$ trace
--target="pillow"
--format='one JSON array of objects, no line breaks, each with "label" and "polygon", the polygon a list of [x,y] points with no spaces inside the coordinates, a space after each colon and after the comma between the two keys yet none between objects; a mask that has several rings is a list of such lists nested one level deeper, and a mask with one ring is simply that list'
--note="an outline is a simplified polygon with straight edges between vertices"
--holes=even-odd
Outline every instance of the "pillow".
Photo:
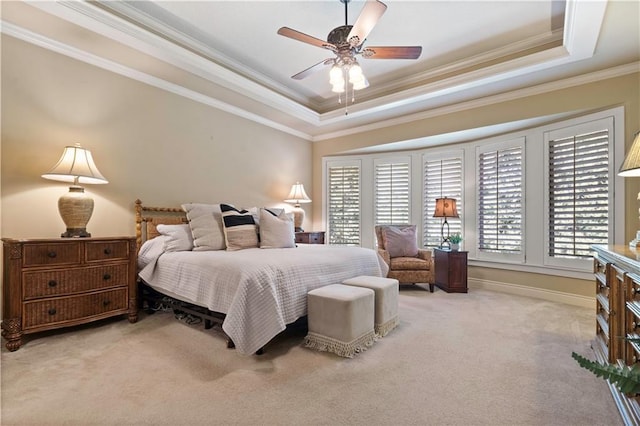
[{"label": "pillow", "polygon": [[191,203],[189,204],[183,204],[182,207],[186,212],[193,239],[193,251],[222,250],[226,248],[222,222],[222,217],[219,205]]},{"label": "pillow", "polygon": [[415,257],[418,255],[418,251],[416,233],[416,226],[412,225],[402,229],[391,226],[384,228],[382,234],[384,242],[384,246],[390,257]]},{"label": "pillow", "polygon": [[239,210],[232,206],[227,204],[220,204],[220,208],[222,217],[223,228],[227,251],[232,251],[255,247],[259,247],[257,229],[254,218],[250,212],[246,210]]},{"label": "pillow", "polygon": [[191,251],[193,248],[193,240],[190,227],[188,224],[169,225],[161,224],[157,225],[158,232],[163,236],[168,237],[164,239],[164,252],[187,251]]},{"label": "pillow", "polygon": [[270,209],[261,208],[259,216],[260,218],[260,248],[291,248],[296,247],[295,241],[294,222],[281,208],[279,215],[274,210]]}]

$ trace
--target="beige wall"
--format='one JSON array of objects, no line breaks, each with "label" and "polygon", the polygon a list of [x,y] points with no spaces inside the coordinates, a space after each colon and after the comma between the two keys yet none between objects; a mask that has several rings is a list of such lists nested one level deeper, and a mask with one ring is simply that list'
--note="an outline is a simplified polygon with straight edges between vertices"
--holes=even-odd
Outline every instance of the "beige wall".
[{"label": "beige wall", "polygon": [[57,237],[65,228],[57,210],[57,198],[67,191],[68,184],[42,179],[41,175],[52,167],[60,157],[64,146],[79,143],[91,150],[99,170],[110,182],[106,185],[86,185],[85,190],[95,198],[95,210],[87,229],[95,236],[134,235],[133,203],[139,197],[146,205],[177,206],[185,202],[229,202],[242,207],[278,205],[289,208],[283,201],[295,181],[303,181],[311,197],[311,143],[210,107],[43,49],[7,36],[2,36],[2,51],[1,236],[14,238]]},{"label": "beige wall", "polygon": [[[322,189],[322,157],[336,155],[352,149],[375,146],[387,143],[418,138],[552,114],[583,110],[595,111],[617,106],[625,106],[625,130],[626,150],[630,147],[634,133],[640,129],[640,72],[598,82],[481,107],[376,130],[314,143],[313,148],[313,192],[320,195]],[[586,296],[593,296],[593,287],[590,281],[527,273],[475,267],[469,270],[469,278],[522,285],[539,289],[552,290]],[[640,188],[640,179],[626,179],[625,200],[625,241],[631,240],[635,234],[636,229],[640,229],[636,198]],[[320,229],[322,217],[322,206],[315,203],[313,207],[314,229]]]}]

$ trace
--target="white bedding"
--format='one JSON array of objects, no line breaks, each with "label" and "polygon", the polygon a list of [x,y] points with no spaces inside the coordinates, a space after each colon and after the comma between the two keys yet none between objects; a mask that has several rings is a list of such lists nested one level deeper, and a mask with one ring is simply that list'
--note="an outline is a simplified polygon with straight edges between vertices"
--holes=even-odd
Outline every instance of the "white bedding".
[{"label": "white bedding", "polygon": [[161,292],[226,315],[222,328],[235,344],[237,350],[244,354],[253,354],[291,323],[306,314],[307,292],[318,287],[341,282],[346,279],[361,275],[382,276],[384,263],[374,250],[355,247],[301,244],[297,248],[267,249],[254,248],[237,251],[190,251],[162,253],[163,237],[158,237],[145,243],[140,251],[138,259],[140,270],[139,276],[150,286]]}]

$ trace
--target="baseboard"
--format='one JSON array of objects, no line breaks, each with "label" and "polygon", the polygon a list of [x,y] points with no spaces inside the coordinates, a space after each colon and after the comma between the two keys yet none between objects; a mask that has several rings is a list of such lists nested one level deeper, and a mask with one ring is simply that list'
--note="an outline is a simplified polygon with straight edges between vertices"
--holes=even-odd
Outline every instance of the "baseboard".
[{"label": "baseboard", "polygon": [[468,278],[468,284],[469,288],[483,289],[511,294],[531,297],[556,302],[595,309],[595,297],[584,296],[550,290],[536,288],[515,284],[491,281],[472,278]]}]

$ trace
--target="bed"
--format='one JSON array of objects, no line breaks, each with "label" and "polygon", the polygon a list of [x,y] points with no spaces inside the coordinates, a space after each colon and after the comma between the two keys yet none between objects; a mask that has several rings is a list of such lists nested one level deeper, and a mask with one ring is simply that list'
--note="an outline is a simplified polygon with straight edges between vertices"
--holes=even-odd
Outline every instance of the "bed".
[{"label": "bed", "polygon": [[[218,323],[240,353],[248,355],[258,352],[273,338],[289,325],[306,316],[306,295],[310,290],[361,275],[382,276],[385,264],[374,250],[357,247],[300,244],[285,248],[270,248],[250,247],[239,249],[197,250],[199,249],[167,251],[168,237],[160,230],[186,228],[191,223],[184,208],[146,207],[136,200],[136,235],[138,250],[138,272],[143,294],[159,294],[204,317],[205,324]],[[263,218],[263,229],[268,230]]]}]

